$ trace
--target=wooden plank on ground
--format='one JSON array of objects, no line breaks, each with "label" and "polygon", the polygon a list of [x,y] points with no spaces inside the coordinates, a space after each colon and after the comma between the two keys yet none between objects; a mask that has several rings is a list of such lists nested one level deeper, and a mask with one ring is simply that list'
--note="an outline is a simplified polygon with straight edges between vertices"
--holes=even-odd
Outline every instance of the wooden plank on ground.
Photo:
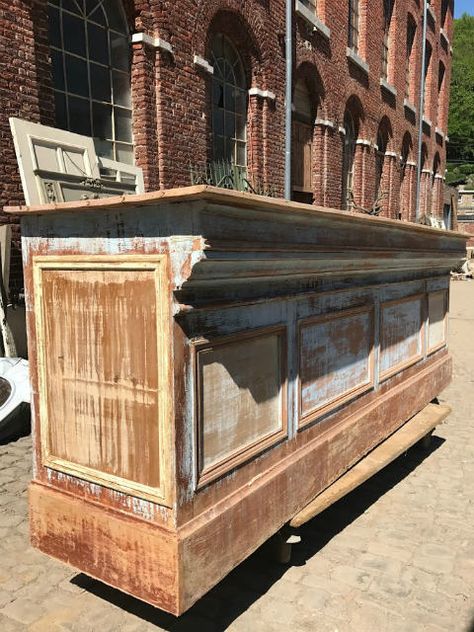
[{"label": "wooden plank on ground", "polygon": [[451,408],[447,405],[429,404],[387,439],[316,497],[297,514],[293,518],[290,522],[291,527],[300,527],[367,480],[428,434],[450,414]]}]

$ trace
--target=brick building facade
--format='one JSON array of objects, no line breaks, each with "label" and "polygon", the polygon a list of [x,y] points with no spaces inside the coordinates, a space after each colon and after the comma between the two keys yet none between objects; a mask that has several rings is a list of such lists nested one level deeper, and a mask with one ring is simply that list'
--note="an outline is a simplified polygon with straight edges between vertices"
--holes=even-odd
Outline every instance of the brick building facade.
[{"label": "brick building facade", "polygon": [[[99,151],[133,151],[135,163],[143,168],[147,191],[190,184],[190,163],[200,164],[223,156],[241,164],[250,179],[259,181],[282,195],[284,180],[285,6],[284,0],[186,0],[176,3],[165,0],[123,0],[123,14],[118,0],[0,0],[0,81],[1,107],[0,204],[21,204],[22,195],[8,120],[12,116],[61,127],[108,139]],[[415,219],[415,209],[423,0],[317,0],[316,6],[309,0],[294,2],[293,198],[335,208],[383,206],[383,215],[408,220]],[[453,22],[453,0],[431,0],[428,10],[426,100],[423,123],[421,213],[442,214]],[[84,130],[84,110],[92,117]]]}]

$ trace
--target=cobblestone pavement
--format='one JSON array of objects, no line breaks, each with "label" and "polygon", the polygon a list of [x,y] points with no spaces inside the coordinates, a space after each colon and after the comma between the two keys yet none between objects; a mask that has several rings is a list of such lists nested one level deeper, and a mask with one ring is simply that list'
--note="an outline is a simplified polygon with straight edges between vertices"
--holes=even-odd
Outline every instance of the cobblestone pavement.
[{"label": "cobblestone pavement", "polygon": [[33,550],[28,543],[26,491],[31,472],[30,461],[31,439],[27,437],[0,447],[0,632],[27,630],[38,632],[145,632],[154,630],[210,632],[221,630],[248,632],[288,630],[310,632],[401,632],[474,631],[474,306],[474,282],[457,282],[452,285],[452,314],[450,324],[450,342],[455,361],[455,379],[441,398],[455,408],[446,425],[437,429],[430,450],[414,449],[302,529],[303,542],[295,547],[292,567],[277,566],[262,549],[251,557],[184,616],[178,620],[75,572]]}]

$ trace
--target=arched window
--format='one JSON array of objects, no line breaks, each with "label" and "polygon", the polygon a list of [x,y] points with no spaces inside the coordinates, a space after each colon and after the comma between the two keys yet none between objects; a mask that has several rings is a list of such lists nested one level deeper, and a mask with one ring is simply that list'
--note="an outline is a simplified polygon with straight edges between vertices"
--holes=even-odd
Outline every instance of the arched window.
[{"label": "arched window", "polygon": [[350,210],[353,204],[353,187],[354,165],[355,152],[357,135],[356,125],[352,114],[347,110],[344,117],[344,145],[343,154],[342,177],[342,208]]},{"label": "arched window", "polygon": [[414,70],[415,61],[414,56],[414,45],[417,27],[416,23],[412,15],[409,13],[407,20],[406,47],[406,77],[405,98],[412,102],[414,101],[415,92],[413,84],[415,75]]},{"label": "arched window", "polygon": [[296,82],[293,101],[294,105],[292,132],[292,199],[300,202],[309,203],[313,203],[312,161],[314,124],[315,114],[309,91],[305,81],[301,79]]},{"label": "arched window", "polygon": [[384,6],[384,25],[382,49],[382,77],[385,81],[389,81],[390,61],[389,57],[390,55],[390,36],[392,17],[394,6],[394,0],[384,0],[383,4]]},{"label": "arched window", "polygon": [[379,126],[377,137],[377,146],[375,160],[376,161],[375,168],[375,191],[376,199],[380,199],[383,194],[382,190],[385,159],[388,143],[388,132],[383,126]]},{"label": "arched window", "polygon": [[223,159],[230,162],[245,171],[247,163],[247,108],[248,90],[242,61],[237,51],[229,39],[221,34],[217,34],[212,42],[211,55],[211,62],[214,68],[212,79],[212,119],[213,153],[214,159]]},{"label": "arched window", "polygon": [[352,49],[357,53],[359,49],[359,0],[349,0],[349,12],[348,35],[348,47]]},{"label": "arched window", "polygon": [[399,219],[410,220],[412,216],[412,195],[410,177],[407,176],[407,164],[412,154],[413,148],[413,142],[410,134],[407,131],[404,136],[401,149],[400,176],[400,200]]},{"label": "arched window", "polygon": [[133,163],[131,111],[129,31],[120,3],[115,0],[48,0],[49,36],[51,49],[53,85],[56,107],[56,123],[59,128],[94,137],[97,154],[123,162]]}]

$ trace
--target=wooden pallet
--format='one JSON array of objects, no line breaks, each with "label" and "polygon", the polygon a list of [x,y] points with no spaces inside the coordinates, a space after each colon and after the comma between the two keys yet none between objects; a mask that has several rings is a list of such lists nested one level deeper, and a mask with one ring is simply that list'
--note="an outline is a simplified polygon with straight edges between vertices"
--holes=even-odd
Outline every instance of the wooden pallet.
[{"label": "wooden pallet", "polygon": [[422,439],[430,435],[434,428],[442,422],[451,412],[451,408],[447,405],[440,405],[431,403],[413,417],[398,430],[316,497],[290,520],[290,526],[296,528],[301,526],[322,512],[337,501],[360,485],[393,461],[409,448]]}]

